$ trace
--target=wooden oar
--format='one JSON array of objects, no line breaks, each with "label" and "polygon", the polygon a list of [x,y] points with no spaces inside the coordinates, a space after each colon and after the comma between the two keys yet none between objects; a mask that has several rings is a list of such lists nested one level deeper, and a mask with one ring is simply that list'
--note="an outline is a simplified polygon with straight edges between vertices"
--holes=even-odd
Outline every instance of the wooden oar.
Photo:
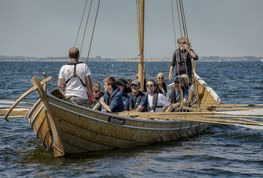
[{"label": "wooden oar", "polygon": [[[29,89],[18,98],[15,103],[13,103],[5,115],[4,119],[5,117],[5,120],[9,121],[7,120],[9,119],[7,119],[12,110],[16,107],[17,104],[19,104],[19,102],[31,93],[37,89],[37,87],[35,86],[33,86]],[[41,81],[40,84],[42,85],[46,83],[52,79],[52,77],[50,76],[46,78]]]},{"label": "wooden oar", "polygon": [[[154,113],[132,112],[120,112],[119,115],[127,115],[133,117],[138,117],[146,119],[170,120],[189,121],[207,123],[229,125],[247,127],[245,126],[249,126],[249,128],[253,128],[250,126],[255,126],[255,129],[263,129],[263,122],[259,122],[254,120],[244,119],[244,118],[248,118],[252,116],[243,116],[245,117],[240,119],[236,118],[237,119],[233,120],[234,117],[230,119],[222,119],[224,118],[228,118],[228,116],[226,115],[213,115],[213,112],[196,112],[172,113],[164,113],[158,112]],[[253,117],[251,118],[255,118],[257,117]]]},{"label": "wooden oar", "polygon": [[[25,114],[29,111],[29,108],[23,107],[25,108],[21,107],[22,108],[18,107],[20,108],[14,108],[9,115],[8,117],[9,119],[11,115],[13,119],[14,118],[17,116],[17,118],[21,118],[22,115],[24,118]],[[4,108],[6,109],[0,109],[0,116],[1,114],[0,118],[4,118],[5,117],[4,114],[7,113],[8,109],[9,108]]]}]

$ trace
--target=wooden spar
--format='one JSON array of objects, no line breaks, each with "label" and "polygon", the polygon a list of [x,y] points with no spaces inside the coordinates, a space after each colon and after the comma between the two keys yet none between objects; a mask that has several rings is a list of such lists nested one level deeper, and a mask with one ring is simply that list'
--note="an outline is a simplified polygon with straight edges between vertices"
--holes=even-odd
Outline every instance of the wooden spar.
[{"label": "wooden spar", "polygon": [[[17,99],[15,103],[14,102],[6,113],[4,118],[7,120],[8,117],[11,112],[19,103],[19,102],[31,93],[37,89],[37,87],[35,86],[33,86],[29,89]],[[46,78],[40,82],[40,85],[43,85],[52,79],[52,77],[50,76]]]},{"label": "wooden spar", "polygon": [[139,15],[139,23],[138,32],[139,30],[138,39],[139,43],[138,52],[138,79],[140,82],[141,89],[143,92],[144,88],[144,8],[145,2],[144,0],[140,0],[138,1]]},{"label": "wooden spar", "polygon": [[[237,126],[245,127],[249,126],[249,128],[253,128],[253,126],[257,129],[263,130],[263,122],[255,121],[257,120],[252,120],[248,119],[249,118],[255,118],[257,117],[250,116],[246,116],[238,118],[238,116],[233,117],[226,115],[212,115],[211,111],[209,116],[209,112],[205,112],[208,114],[204,114],[204,112],[195,112],[189,113],[191,112],[177,113],[146,113],[130,112],[126,112],[126,115],[128,115],[132,117],[139,117],[145,119],[169,120],[182,121],[189,121],[205,123],[219,124]],[[243,119],[243,118],[248,118],[247,119]],[[123,114],[125,113],[120,113]]]},{"label": "wooden spar", "polygon": [[53,140],[53,144],[52,144],[54,152],[54,157],[60,157],[65,155],[65,154],[64,150],[63,145],[59,136],[57,132],[57,130],[54,121],[53,116],[49,107],[48,100],[46,93],[43,88],[41,84],[37,78],[37,77],[34,76],[31,81],[33,86],[37,88],[38,93],[46,109],[46,114],[49,124],[50,128],[52,132]]},{"label": "wooden spar", "polygon": [[[9,114],[8,118],[11,118],[10,116],[12,116],[12,118],[13,118],[18,117],[24,117],[25,115],[29,110],[29,108],[25,108],[21,107],[22,108],[14,108]],[[0,109],[0,114],[1,114],[0,118],[4,118],[5,117],[4,114],[9,110],[6,108],[2,109]]]}]

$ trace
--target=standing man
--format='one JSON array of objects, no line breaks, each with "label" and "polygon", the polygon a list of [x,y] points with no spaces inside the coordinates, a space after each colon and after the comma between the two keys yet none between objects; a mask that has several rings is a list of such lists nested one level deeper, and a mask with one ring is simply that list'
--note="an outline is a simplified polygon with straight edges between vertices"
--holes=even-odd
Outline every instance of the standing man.
[{"label": "standing man", "polygon": [[88,67],[85,63],[79,62],[79,49],[77,48],[70,48],[69,51],[69,55],[68,55],[70,59],[69,63],[66,64],[61,67],[58,78],[57,85],[63,92],[65,96],[66,100],[67,100],[73,103],[84,106],[88,106],[93,100],[93,96],[91,77],[91,73]]},{"label": "standing man", "polygon": [[178,75],[187,74],[190,80],[191,83],[192,81],[192,63],[191,59],[198,60],[198,56],[197,55],[191,47],[190,43],[188,39],[184,37],[181,37],[177,39],[177,41],[179,48],[175,50],[172,61],[170,66],[169,75],[169,80],[173,79],[172,78],[172,73],[174,69],[175,66],[176,68],[176,76]]}]

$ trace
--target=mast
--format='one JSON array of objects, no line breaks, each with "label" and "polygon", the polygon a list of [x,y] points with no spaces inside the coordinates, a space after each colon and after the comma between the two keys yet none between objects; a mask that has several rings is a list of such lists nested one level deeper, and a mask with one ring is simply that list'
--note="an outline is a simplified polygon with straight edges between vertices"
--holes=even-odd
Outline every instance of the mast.
[{"label": "mast", "polygon": [[138,38],[139,42],[138,55],[138,79],[140,82],[142,92],[144,89],[144,12],[145,0],[139,0],[138,3],[139,12],[138,10],[139,16],[139,23]]}]

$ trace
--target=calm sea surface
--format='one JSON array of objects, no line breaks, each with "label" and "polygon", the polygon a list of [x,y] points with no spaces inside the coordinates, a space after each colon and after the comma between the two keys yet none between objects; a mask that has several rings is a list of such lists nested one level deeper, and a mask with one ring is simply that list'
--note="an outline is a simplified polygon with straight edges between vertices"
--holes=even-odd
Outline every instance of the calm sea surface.
[{"label": "calm sea surface", "polygon": [[[10,123],[0,118],[0,177],[99,177],[249,177],[263,177],[263,131],[224,126],[215,126],[207,133],[190,139],[186,141],[175,142],[132,149],[111,151],[71,156],[64,158],[53,158],[51,152],[44,150],[27,121],[23,119],[12,119]],[[233,63],[229,62],[213,63],[209,63],[199,62],[197,72],[218,94],[225,103],[263,103],[263,62],[239,62]],[[51,81],[49,88],[53,88],[56,84],[57,75],[62,62],[0,62],[0,99],[14,100],[26,90],[31,87],[30,79],[34,75],[41,76],[44,71],[53,77],[52,83]],[[93,81],[102,81],[104,77],[110,74],[116,77],[130,78],[134,79],[136,70],[136,63],[124,63],[116,62],[100,63],[90,62],[89,66],[92,72],[92,77]],[[164,72],[167,77],[169,63],[165,62],[152,63],[146,62],[146,70],[148,78],[152,78],[160,71]],[[30,102],[34,100],[37,95],[30,95],[26,100]]]}]

